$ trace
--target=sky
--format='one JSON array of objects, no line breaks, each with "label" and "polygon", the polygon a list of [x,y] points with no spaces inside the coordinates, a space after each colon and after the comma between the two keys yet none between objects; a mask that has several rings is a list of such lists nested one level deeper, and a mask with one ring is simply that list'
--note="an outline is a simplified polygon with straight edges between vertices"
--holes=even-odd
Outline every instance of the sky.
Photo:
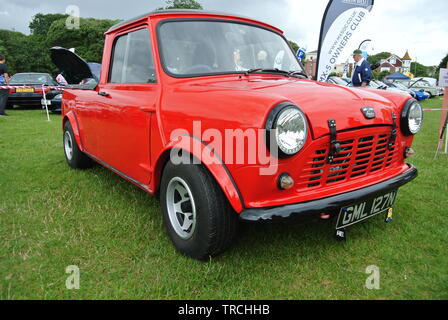
[{"label": "sky", "polygon": [[[408,49],[413,59],[425,65],[438,65],[448,52],[448,0],[376,0],[372,12],[360,30],[354,37],[351,46],[341,58],[339,62],[345,61],[353,50],[365,39],[371,39],[373,43],[373,54],[385,51],[394,53],[402,57]],[[226,12],[245,16],[271,24],[283,30],[287,38],[312,51],[317,49],[321,22],[328,0],[198,0],[206,10]],[[90,17],[108,19],[128,19],[165,5],[165,0],[130,0],[124,1],[108,0],[0,0],[0,29],[14,30],[29,34],[28,24],[36,13],[65,13],[68,5],[75,5],[79,7],[81,17]]]}]

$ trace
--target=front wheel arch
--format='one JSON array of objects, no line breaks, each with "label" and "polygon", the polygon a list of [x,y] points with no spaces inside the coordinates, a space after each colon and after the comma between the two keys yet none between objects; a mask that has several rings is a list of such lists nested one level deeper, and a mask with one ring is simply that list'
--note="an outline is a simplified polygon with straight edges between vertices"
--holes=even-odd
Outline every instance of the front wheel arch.
[{"label": "front wheel arch", "polygon": [[178,164],[168,161],[163,171],[160,192],[160,198],[164,222],[167,232],[176,248],[182,253],[199,260],[204,260],[222,253],[231,246],[236,237],[238,229],[238,217],[233,211],[221,189],[212,175],[202,164]]},{"label": "front wheel arch", "polygon": [[[209,163],[200,162],[201,155],[197,155],[184,148],[175,145],[171,145],[162,152],[158,158],[154,168],[152,180],[153,182],[153,189],[156,193],[159,191],[163,170],[170,159],[170,155],[173,150],[183,150],[189,154],[201,163],[204,167],[212,175],[233,208],[238,214],[244,210],[244,202],[236,183],[224,163],[217,157],[212,161],[206,161]],[[201,154],[206,147],[202,142],[190,136],[192,143],[198,143],[197,148],[193,147],[191,151],[200,150]]]}]

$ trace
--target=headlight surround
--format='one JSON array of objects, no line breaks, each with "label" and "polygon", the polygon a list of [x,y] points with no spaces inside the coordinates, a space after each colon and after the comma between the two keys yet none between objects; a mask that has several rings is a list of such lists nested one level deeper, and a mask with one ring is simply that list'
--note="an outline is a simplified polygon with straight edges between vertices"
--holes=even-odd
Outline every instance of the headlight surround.
[{"label": "headlight surround", "polygon": [[270,115],[266,127],[267,131],[275,134],[275,146],[271,146],[271,152],[273,147],[278,148],[279,154],[282,157],[292,156],[298,153],[303,147],[305,145],[308,133],[308,127],[305,115],[298,107],[290,103],[283,103],[274,108]]},{"label": "headlight surround", "polygon": [[58,100],[62,100],[62,94],[58,94],[52,99]]},{"label": "headlight surround", "polygon": [[401,129],[404,134],[408,136],[417,134],[422,127],[423,121],[423,108],[416,100],[412,99],[407,101],[403,109],[401,116]]}]

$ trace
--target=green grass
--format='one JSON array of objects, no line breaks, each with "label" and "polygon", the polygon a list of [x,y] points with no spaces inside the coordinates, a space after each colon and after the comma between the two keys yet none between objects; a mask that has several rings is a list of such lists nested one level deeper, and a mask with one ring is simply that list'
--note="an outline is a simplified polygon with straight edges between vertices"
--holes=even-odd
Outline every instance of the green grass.
[{"label": "green grass", "polygon": [[[379,216],[349,229],[347,242],[340,243],[333,240],[333,225],[329,223],[258,225],[243,226],[239,241],[226,253],[208,262],[199,262],[177,254],[164,231],[158,200],[100,166],[84,171],[70,170],[63,157],[60,116],[52,115],[49,123],[40,110],[12,110],[10,118],[0,118],[0,299],[448,299],[447,215],[448,199],[448,156],[440,156],[434,160],[440,112],[425,112],[425,127],[413,144],[418,155],[411,161],[421,170],[418,179],[399,190],[393,223],[385,224]],[[68,290],[65,286],[66,276],[65,267],[77,264],[81,273],[80,290]],[[365,289],[366,268],[370,265],[378,265],[381,276],[381,290]],[[441,107],[441,100],[437,98],[424,103],[424,107]]]}]

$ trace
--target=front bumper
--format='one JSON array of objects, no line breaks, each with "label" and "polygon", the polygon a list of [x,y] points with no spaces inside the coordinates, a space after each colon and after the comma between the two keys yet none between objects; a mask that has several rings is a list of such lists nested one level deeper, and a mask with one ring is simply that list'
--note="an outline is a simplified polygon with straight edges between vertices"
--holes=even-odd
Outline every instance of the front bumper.
[{"label": "front bumper", "polygon": [[[60,113],[62,109],[61,106],[62,101],[58,99],[52,99],[47,100],[47,106],[48,110],[53,112]],[[41,102],[42,106],[44,106],[44,103],[43,101]]]},{"label": "front bumper", "polygon": [[8,97],[8,101],[7,103],[11,105],[30,106],[40,106],[41,104],[41,99],[43,98],[43,94],[41,93],[10,93]]},{"label": "front bumper", "polygon": [[253,222],[258,221],[266,221],[291,217],[302,214],[318,214],[326,212],[338,211],[341,207],[366,200],[391,190],[397,189],[417,177],[419,171],[412,165],[408,163],[409,169],[403,173],[390,179],[368,187],[345,193],[329,197],[306,202],[281,206],[276,207],[254,208],[249,208],[242,211],[239,216],[241,220],[249,221]]}]

